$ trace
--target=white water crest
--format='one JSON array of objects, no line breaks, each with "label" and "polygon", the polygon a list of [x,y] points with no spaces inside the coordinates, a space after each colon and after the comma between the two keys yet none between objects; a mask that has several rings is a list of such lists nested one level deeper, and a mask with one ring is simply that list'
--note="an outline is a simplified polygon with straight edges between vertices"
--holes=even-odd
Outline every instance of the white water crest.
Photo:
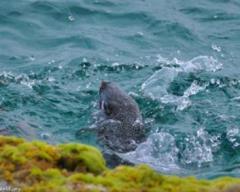
[{"label": "white water crest", "polygon": [[158,54],[157,62],[162,66],[162,69],[155,71],[152,76],[151,76],[142,84],[141,89],[144,95],[154,100],[158,100],[163,103],[169,103],[177,105],[177,110],[183,110],[190,106],[191,104],[189,97],[198,93],[205,90],[209,83],[203,85],[199,85],[197,81],[193,81],[191,85],[185,91],[183,96],[179,96],[173,95],[168,93],[168,88],[171,82],[177,77],[180,72],[190,73],[191,72],[199,72],[203,71],[214,72],[222,68],[222,64],[217,61],[217,60],[210,56],[199,56],[192,59],[188,61],[182,61],[176,58],[169,60],[165,58]]},{"label": "white water crest", "polygon": [[35,85],[37,81],[33,79],[30,79],[28,75],[26,74],[20,74],[18,75],[11,72],[8,72],[4,71],[0,73],[0,84],[9,85],[7,84],[13,83],[20,84],[26,86],[31,89]]},{"label": "white water crest", "polygon": [[178,71],[187,72],[193,72],[204,71],[215,72],[221,69],[223,65],[218,60],[211,56],[199,56],[195,57],[192,59],[187,61],[179,60],[178,58],[174,58],[171,60],[168,59],[161,56],[162,55],[157,55],[157,63],[162,65],[163,66],[176,66],[178,67]]}]

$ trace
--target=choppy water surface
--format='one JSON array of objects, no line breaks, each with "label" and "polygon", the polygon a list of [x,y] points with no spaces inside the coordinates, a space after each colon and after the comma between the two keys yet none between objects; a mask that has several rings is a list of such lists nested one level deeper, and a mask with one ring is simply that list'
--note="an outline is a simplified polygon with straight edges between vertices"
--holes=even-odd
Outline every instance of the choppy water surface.
[{"label": "choppy water surface", "polygon": [[0,4],[0,115],[1,129],[29,139],[42,139],[52,143],[73,142],[85,142],[96,145],[94,138],[82,140],[75,136],[75,132],[81,128],[91,126],[94,114],[97,110],[97,103],[99,82],[103,79],[115,81],[133,96],[140,106],[145,120],[151,122],[151,133],[146,142],[142,144],[134,151],[121,156],[135,163],[147,163],[158,171],[171,174],[190,175],[207,178],[212,178],[223,175],[240,176],[240,73],[239,69],[240,61],[240,3],[236,0],[204,0],[200,1],[154,0],[143,1],[84,0],[80,1],[74,0],[50,1],[25,0],[27,1],[2,0]]}]

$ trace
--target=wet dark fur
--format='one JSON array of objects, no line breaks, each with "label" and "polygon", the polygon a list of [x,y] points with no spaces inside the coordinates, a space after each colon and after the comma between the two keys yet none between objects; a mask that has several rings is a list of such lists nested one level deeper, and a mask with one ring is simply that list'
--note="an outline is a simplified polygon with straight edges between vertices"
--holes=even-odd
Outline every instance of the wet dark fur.
[{"label": "wet dark fur", "polygon": [[99,91],[99,107],[102,113],[103,120],[98,123],[98,137],[100,141],[111,149],[115,151],[121,152],[125,152],[133,150],[136,148],[137,144],[143,141],[145,137],[145,132],[142,117],[139,108],[137,104],[127,93],[122,90],[114,83],[110,82],[102,81]]}]

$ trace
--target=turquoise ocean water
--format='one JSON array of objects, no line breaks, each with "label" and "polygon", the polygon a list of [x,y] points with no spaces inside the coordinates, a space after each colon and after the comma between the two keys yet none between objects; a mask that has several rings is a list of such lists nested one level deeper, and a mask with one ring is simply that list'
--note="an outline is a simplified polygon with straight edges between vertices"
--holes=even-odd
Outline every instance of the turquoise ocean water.
[{"label": "turquoise ocean water", "polygon": [[203,178],[213,178],[225,175],[240,177],[240,2],[236,0],[189,0],[185,1],[173,0],[140,0],[136,1],[128,0],[48,0],[44,1],[30,0],[0,0],[0,123],[2,132],[7,132],[30,139],[41,139],[51,143],[80,142],[97,145],[94,137],[88,139],[76,137],[76,133],[79,129],[91,126],[97,109],[98,89],[99,84],[102,79],[116,82],[138,102],[145,120],[151,123],[151,132],[146,142],[142,143],[135,151],[122,155],[122,157],[134,163],[147,163],[155,169],[168,174],[187,175],[193,175]]}]

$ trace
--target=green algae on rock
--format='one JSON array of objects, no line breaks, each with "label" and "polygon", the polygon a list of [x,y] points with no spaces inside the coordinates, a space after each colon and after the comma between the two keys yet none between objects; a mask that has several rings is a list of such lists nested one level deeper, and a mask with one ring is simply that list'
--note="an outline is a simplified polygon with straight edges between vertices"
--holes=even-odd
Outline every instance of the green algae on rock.
[{"label": "green algae on rock", "polygon": [[[87,172],[86,171],[94,173],[101,173],[102,170],[106,169],[105,165],[105,161],[102,157],[102,154],[95,148],[90,146],[79,144],[64,144],[59,146],[60,153],[61,155],[58,161],[58,165],[61,167],[71,171],[71,170],[75,170],[82,171],[83,168],[85,172]],[[84,165],[86,166],[81,166]]]},{"label": "green algae on rock", "polygon": [[19,182],[23,181],[24,182],[32,181],[34,174],[38,170],[47,171],[50,169],[54,169],[59,170],[61,174],[66,174],[72,172],[90,172],[96,174],[101,172],[106,169],[105,162],[103,158],[101,153],[96,149],[90,146],[79,144],[68,144],[56,146],[52,146],[40,141],[27,142],[22,139],[11,137],[0,136],[0,175],[1,179],[5,180],[11,183]]},{"label": "green algae on rock", "polygon": [[127,166],[120,166],[112,170],[107,168],[101,153],[93,147],[80,144],[63,144],[54,146],[38,141],[29,142],[19,138],[13,137],[0,136],[0,180],[7,181],[9,185],[20,188],[21,191],[32,192],[44,191],[63,192],[73,191],[77,192],[90,191],[104,191],[122,192],[126,191],[137,192],[145,192],[149,191],[154,192],[236,192],[240,191],[240,178],[223,177],[213,180],[199,180],[193,177],[189,177],[183,178],[175,176],[169,176],[161,175],[145,165],[141,165],[133,167]]}]

